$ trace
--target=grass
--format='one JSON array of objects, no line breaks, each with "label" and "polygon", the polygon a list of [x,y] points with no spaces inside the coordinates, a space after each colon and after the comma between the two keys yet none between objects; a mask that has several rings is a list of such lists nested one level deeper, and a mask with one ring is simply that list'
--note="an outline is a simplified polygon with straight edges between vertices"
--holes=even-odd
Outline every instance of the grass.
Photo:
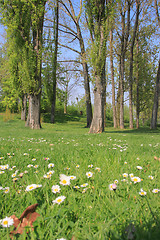
[{"label": "grass", "polygon": [[[114,240],[129,239],[144,240],[153,239],[158,240],[160,235],[160,214],[159,193],[153,193],[152,189],[160,189],[159,172],[160,161],[154,159],[154,155],[160,158],[160,129],[152,131],[148,128],[144,128],[137,130],[105,128],[105,132],[101,134],[88,134],[88,130],[85,126],[84,118],[68,118],[64,121],[57,121],[54,125],[47,123],[42,123],[42,130],[32,130],[24,127],[24,123],[16,115],[9,121],[4,122],[2,113],[0,116],[0,157],[2,157],[0,165],[8,164],[12,170],[6,169],[0,176],[0,186],[10,188],[9,193],[5,194],[3,188],[0,192],[0,204],[1,210],[0,219],[10,216],[14,214],[19,218],[25,208],[35,203],[38,203],[37,211],[40,215],[34,223],[34,231],[29,230],[28,234],[24,233],[18,236],[14,236],[14,239],[41,239],[45,240],[65,238],[66,240],[73,238],[79,240],[88,240],[95,239]],[[68,187],[59,184],[59,178],[60,174],[77,176]],[[142,179],[141,182],[134,184],[129,177],[123,181],[123,173],[132,173]],[[9,232],[13,229],[13,225],[9,229],[0,227],[0,239],[9,239]],[[28,192],[25,190],[27,186],[34,183],[43,185],[41,187]],[[66,197],[63,203],[53,205],[52,201],[61,195]],[[50,190],[54,184],[58,184],[61,188],[61,192],[55,194]],[[114,180],[118,180],[116,191],[110,191],[109,186]],[[49,170],[55,170],[50,180],[43,177]],[[72,188],[76,185],[79,186],[84,183],[89,183],[85,190],[81,187],[78,189]],[[12,174],[17,170],[17,174],[18,182],[13,182]],[[146,196],[140,196],[139,192],[141,188],[148,193]],[[91,178],[87,178],[86,173],[90,171],[94,173]],[[48,163],[55,163],[53,169],[48,169]],[[21,179],[18,175],[26,170],[28,171]],[[136,166],[142,166],[142,170],[138,170]],[[31,164],[34,166],[28,169],[27,165]],[[148,178],[149,175],[154,176],[153,180]],[[38,164],[38,169],[33,167]],[[88,165],[94,165],[89,169]],[[36,157],[36,161],[31,160]],[[44,159],[49,157],[49,161]],[[97,166],[100,170],[95,169]],[[79,164],[79,168],[75,167]]]}]

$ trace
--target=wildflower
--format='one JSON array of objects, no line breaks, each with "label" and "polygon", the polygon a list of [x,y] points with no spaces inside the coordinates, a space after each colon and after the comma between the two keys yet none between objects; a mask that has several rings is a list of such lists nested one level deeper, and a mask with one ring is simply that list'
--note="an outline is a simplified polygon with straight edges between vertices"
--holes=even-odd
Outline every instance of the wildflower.
[{"label": "wildflower", "polygon": [[87,168],[92,168],[94,166],[91,164],[87,166],[89,167]]},{"label": "wildflower", "polygon": [[51,175],[55,172],[54,171],[51,171],[47,172],[47,175]]},{"label": "wildflower", "polygon": [[72,187],[76,189],[77,189],[81,188],[80,187],[76,185],[77,186]]},{"label": "wildflower", "polygon": [[140,178],[135,176],[136,177],[132,177],[131,179],[134,183],[134,184],[138,182],[141,182],[141,179]]},{"label": "wildflower", "polygon": [[43,186],[40,184],[36,184],[36,188],[39,188]]},{"label": "wildflower", "polygon": [[81,165],[76,165],[76,168],[79,168],[80,166]]},{"label": "wildflower", "polygon": [[88,183],[85,183],[81,185],[81,187],[85,187],[88,186]]},{"label": "wildflower", "polygon": [[124,164],[127,164],[127,162],[124,162]]},{"label": "wildflower", "polygon": [[152,192],[154,193],[158,193],[160,190],[158,189],[153,189]]},{"label": "wildflower", "polygon": [[59,206],[61,202],[62,203],[65,199],[67,197],[63,196],[60,196],[58,197],[54,200],[52,201],[54,205],[55,204],[57,203]]},{"label": "wildflower", "polygon": [[59,185],[53,185],[52,188],[52,192],[55,193],[60,193],[61,188],[60,187]]},{"label": "wildflower", "polygon": [[114,184],[117,184],[118,182],[117,178],[114,182]]},{"label": "wildflower", "polygon": [[13,175],[12,173],[12,178],[16,177],[16,173],[14,173]]},{"label": "wildflower", "polygon": [[122,174],[124,178],[127,178],[129,176],[127,175],[129,174],[125,173],[123,174]]},{"label": "wildflower", "polygon": [[91,178],[93,175],[93,173],[91,172],[87,172],[86,174],[87,178]]},{"label": "wildflower", "polygon": [[63,185],[70,185],[70,177],[63,174],[60,174],[60,184]]},{"label": "wildflower", "polygon": [[38,185],[34,184],[30,184],[32,185],[28,185],[26,188],[26,191],[30,191],[36,189],[36,186]]},{"label": "wildflower", "polygon": [[9,193],[9,189],[10,191],[9,187],[5,187],[4,190],[5,195],[7,193]]},{"label": "wildflower", "polygon": [[0,224],[4,227],[9,227],[13,225],[14,223],[13,219],[11,217],[7,217],[7,215],[4,219],[0,220]]},{"label": "wildflower", "polygon": [[83,193],[85,193],[86,192],[88,188],[84,188],[82,192]]},{"label": "wildflower", "polygon": [[52,163],[48,164],[48,168],[54,167],[54,165],[55,164]]},{"label": "wildflower", "polygon": [[19,176],[21,178],[22,178],[24,173],[20,173]]},{"label": "wildflower", "polygon": [[61,238],[59,239],[55,239],[58,240],[67,240],[65,238]]},{"label": "wildflower", "polygon": [[134,176],[134,174],[132,173],[128,175],[131,177],[129,178],[133,178]]},{"label": "wildflower", "polygon": [[39,166],[40,165],[35,165],[34,168],[38,168]]},{"label": "wildflower", "polygon": [[141,196],[144,196],[148,193],[146,192],[145,192],[142,188],[139,193]]},{"label": "wildflower", "polygon": [[26,166],[29,168],[34,167],[32,166],[34,165],[30,164]]},{"label": "wildflower", "polygon": [[36,158],[33,158],[32,161],[36,161]]},{"label": "wildflower", "polygon": [[76,176],[69,176],[70,178],[70,180],[75,180],[76,178]]},{"label": "wildflower", "polygon": [[71,170],[69,169],[71,168],[68,167],[64,168],[64,170]]},{"label": "wildflower", "polygon": [[50,179],[51,177],[51,175],[45,175],[47,174],[43,175],[43,178]]},{"label": "wildflower", "polygon": [[117,185],[113,183],[109,185],[109,189],[112,190],[116,190],[117,189]]},{"label": "wildflower", "polygon": [[46,157],[45,159],[46,161],[50,160],[50,158]]},{"label": "wildflower", "polygon": [[29,154],[27,153],[22,154],[25,156],[26,156]]},{"label": "wildflower", "polygon": [[152,176],[148,176],[149,179],[153,180],[155,178]]},{"label": "wildflower", "polygon": [[98,170],[96,171],[101,172],[101,169],[98,167],[96,167],[95,170]]},{"label": "wildflower", "polygon": [[0,174],[6,173],[4,171],[0,171]]},{"label": "wildflower", "polygon": [[14,182],[18,181],[18,178],[13,178],[13,182]]},{"label": "wildflower", "polygon": [[141,166],[137,166],[137,169],[140,170],[143,168]]}]

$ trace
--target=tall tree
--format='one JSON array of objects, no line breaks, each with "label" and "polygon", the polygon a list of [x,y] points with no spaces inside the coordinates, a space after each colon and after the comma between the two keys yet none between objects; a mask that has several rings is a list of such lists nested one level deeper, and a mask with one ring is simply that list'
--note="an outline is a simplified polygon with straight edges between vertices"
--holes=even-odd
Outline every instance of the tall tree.
[{"label": "tall tree", "polygon": [[[154,96],[154,100],[152,112],[151,125],[151,129],[155,129],[157,126],[157,121],[158,109],[160,94],[160,60],[159,58],[159,63],[157,73],[156,83]],[[160,27],[160,18],[158,9],[158,5],[157,0],[154,0],[154,5],[156,13],[156,15],[158,23],[159,29]]]},{"label": "tall tree", "polygon": [[93,117],[89,133],[100,133],[104,131],[104,107],[105,101],[106,79],[105,73],[106,55],[106,33],[107,35],[106,26],[106,21],[107,15],[106,2],[105,0],[99,1],[101,0],[86,0],[86,11],[88,26],[90,32],[91,42],[91,49],[90,58],[92,66],[93,71],[93,75],[95,83],[94,92],[94,108]]}]

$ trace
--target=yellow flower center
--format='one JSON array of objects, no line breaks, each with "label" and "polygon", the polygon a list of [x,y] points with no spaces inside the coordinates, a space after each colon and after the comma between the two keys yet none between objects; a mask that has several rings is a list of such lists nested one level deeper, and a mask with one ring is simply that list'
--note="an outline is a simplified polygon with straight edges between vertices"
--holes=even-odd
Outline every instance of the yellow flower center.
[{"label": "yellow flower center", "polygon": [[33,186],[30,186],[29,189],[33,189]]},{"label": "yellow flower center", "polygon": [[6,220],[2,222],[4,223],[2,224],[7,225],[8,223],[8,221]]},{"label": "yellow flower center", "polygon": [[64,179],[63,181],[62,179],[62,183],[65,184],[68,182]]},{"label": "yellow flower center", "polygon": [[145,195],[144,192],[141,192],[141,195]]},{"label": "yellow flower center", "polygon": [[63,200],[59,199],[57,201],[58,203],[62,201]]},{"label": "yellow flower center", "polygon": [[159,192],[157,191],[159,190],[155,190],[155,193]]}]

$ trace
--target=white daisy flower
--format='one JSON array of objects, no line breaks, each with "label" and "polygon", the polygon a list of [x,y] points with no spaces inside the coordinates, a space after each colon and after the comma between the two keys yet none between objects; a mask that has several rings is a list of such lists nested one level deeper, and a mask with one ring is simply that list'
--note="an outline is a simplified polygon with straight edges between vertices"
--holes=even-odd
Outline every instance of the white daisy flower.
[{"label": "white daisy flower", "polygon": [[79,168],[80,166],[81,165],[76,165],[76,168]]},{"label": "white daisy flower", "polygon": [[132,177],[131,180],[132,182],[133,180],[134,184],[138,182],[141,182],[141,178],[134,176],[136,177]]},{"label": "white daisy flower", "polygon": [[129,178],[133,178],[134,176],[134,174],[132,173],[128,175],[131,177]]},{"label": "white daisy flower", "polygon": [[87,178],[91,178],[93,175],[93,173],[91,172],[87,172],[86,174]]},{"label": "white daisy flower", "polygon": [[36,189],[37,185],[35,184],[30,184],[32,185],[28,185],[26,188],[26,191],[31,191],[35,189]]},{"label": "white daisy flower", "polygon": [[114,184],[117,184],[118,182],[117,178],[115,181],[114,179]]},{"label": "white daisy flower", "polygon": [[6,194],[9,193],[10,189],[9,187],[5,187],[4,190],[5,195]]},{"label": "white daisy flower", "polygon": [[4,171],[0,171],[0,174],[6,173]]},{"label": "white daisy flower", "polygon": [[81,188],[80,187],[76,185],[77,186],[72,187],[76,189],[77,189]]},{"label": "white daisy flower", "polygon": [[46,173],[48,174],[46,175],[51,175],[56,171],[50,171]]},{"label": "white daisy flower", "polygon": [[89,167],[87,168],[92,168],[94,166],[91,164],[87,166]]},{"label": "white daisy flower", "polygon": [[153,180],[155,178],[152,176],[148,176],[149,179]]},{"label": "white daisy flower", "polygon": [[13,225],[14,223],[14,221],[11,217],[7,217],[7,215],[4,219],[0,220],[0,224],[4,227],[9,227]]},{"label": "white daisy flower", "polygon": [[144,196],[148,193],[146,192],[145,192],[142,188],[139,193],[141,196]]},{"label": "white daisy flower", "polygon": [[88,183],[85,183],[81,185],[81,187],[85,187],[88,186]]},{"label": "white daisy flower", "polygon": [[34,165],[30,164],[26,166],[29,168],[34,167],[32,166]]},{"label": "white daisy flower", "polygon": [[50,179],[51,177],[51,175],[45,175],[47,174],[43,175],[43,178]]},{"label": "white daisy flower", "polygon": [[75,180],[76,178],[76,176],[69,176],[70,178],[70,180]]},{"label": "white daisy flower", "polygon": [[59,205],[64,201],[66,197],[64,196],[60,196],[58,197],[54,200],[52,201],[54,205],[55,204],[57,203]]},{"label": "white daisy flower", "polygon": [[128,174],[126,173],[124,173],[122,174],[124,178],[127,178],[128,176]]},{"label": "white daisy flower", "polygon": [[34,168],[38,168],[39,166],[40,165],[35,165]]},{"label": "white daisy flower", "polygon": [[53,185],[52,188],[51,188],[53,193],[60,193],[61,188],[60,187],[59,185]]},{"label": "white daisy flower", "polygon": [[112,190],[116,190],[117,189],[117,185],[113,183],[109,185],[109,189]]},{"label": "white daisy flower", "polygon": [[153,189],[152,192],[154,193],[158,193],[160,190],[158,189]]},{"label": "white daisy flower", "polygon": [[63,174],[60,174],[60,184],[63,185],[70,185],[70,177]]},{"label": "white daisy flower", "polygon": [[142,167],[141,166],[137,166],[138,171],[139,170],[142,170]]},{"label": "white daisy flower", "polygon": [[85,193],[86,192],[88,188],[84,188],[82,192],[83,193]]},{"label": "white daisy flower", "polygon": [[33,158],[32,161],[36,161],[36,158]]},{"label": "white daisy flower", "polygon": [[49,165],[48,163],[48,168],[51,168],[55,166],[53,165],[55,164],[51,163]]}]

